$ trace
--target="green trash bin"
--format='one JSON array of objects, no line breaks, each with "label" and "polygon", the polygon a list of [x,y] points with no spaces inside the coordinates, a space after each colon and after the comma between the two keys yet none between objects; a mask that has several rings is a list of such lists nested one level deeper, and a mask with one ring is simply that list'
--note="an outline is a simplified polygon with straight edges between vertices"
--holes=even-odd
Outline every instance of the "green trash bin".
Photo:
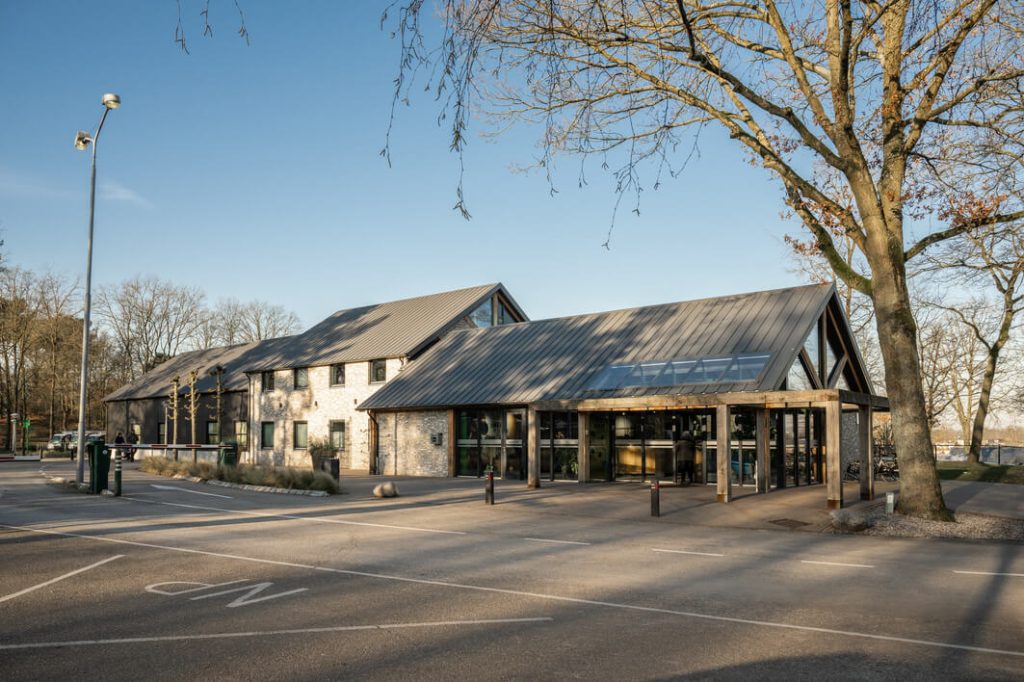
[{"label": "green trash bin", "polygon": [[222,466],[237,466],[237,448],[235,444],[225,444],[219,448],[218,464]]},{"label": "green trash bin", "polygon": [[87,447],[89,452],[90,474],[90,492],[94,494],[98,494],[103,490],[109,487],[110,460],[111,455],[110,450],[101,439],[87,443]]}]

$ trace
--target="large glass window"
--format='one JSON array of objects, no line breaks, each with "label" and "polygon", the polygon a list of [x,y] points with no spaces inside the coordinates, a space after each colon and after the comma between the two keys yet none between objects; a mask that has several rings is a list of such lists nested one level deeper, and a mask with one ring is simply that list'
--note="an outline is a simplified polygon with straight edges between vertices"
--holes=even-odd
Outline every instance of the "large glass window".
[{"label": "large glass window", "polygon": [[787,379],[787,390],[810,390],[814,387],[799,357],[794,362],[790,369]]},{"label": "large glass window", "polygon": [[261,422],[261,440],[260,445],[261,449],[273,449],[275,445],[275,426],[274,422]]},{"label": "large glass window", "polygon": [[331,421],[329,426],[330,440],[331,448],[335,450],[345,450],[346,424],[344,421]]},{"label": "large glass window", "polygon": [[330,367],[330,386],[344,386],[345,382],[345,364],[335,364]]},{"label": "large glass window", "polygon": [[492,326],[493,311],[491,298],[487,300],[475,310],[469,316],[474,325],[478,327],[488,327]]},{"label": "large glass window", "polygon": [[294,386],[295,389],[304,389],[309,387],[309,381],[308,368],[302,367],[304,368],[296,368],[293,370]]},{"label": "large glass window", "polygon": [[811,363],[812,368],[815,373],[821,376],[819,355],[820,351],[818,326],[816,325],[805,341],[804,348]]},{"label": "large glass window", "polygon": [[512,410],[460,410],[456,416],[456,475],[467,476],[481,476],[490,466],[497,476],[521,478],[525,475],[524,438],[524,409]]},{"label": "large glass window", "polygon": [[234,426],[235,439],[238,446],[239,450],[246,450],[248,443],[248,422],[239,420],[240,421],[235,421]]},{"label": "large glass window", "polygon": [[307,422],[293,422],[293,449],[306,449],[308,446],[308,426]]},{"label": "large glass window", "polygon": [[369,383],[384,383],[386,380],[386,362],[384,359],[370,360],[370,372]]},{"label": "large glass window", "polygon": [[206,444],[217,444],[220,442],[219,431],[219,423],[216,421],[206,421]]}]

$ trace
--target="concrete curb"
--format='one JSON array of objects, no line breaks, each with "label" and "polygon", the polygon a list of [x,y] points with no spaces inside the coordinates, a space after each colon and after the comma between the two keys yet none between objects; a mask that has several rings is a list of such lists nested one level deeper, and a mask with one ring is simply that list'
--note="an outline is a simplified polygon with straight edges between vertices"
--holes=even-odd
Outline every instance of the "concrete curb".
[{"label": "concrete curb", "polygon": [[329,495],[326,491],[312,490],[290,489],[280,488],[268,486],[259,486],[247,484],[239,484],[216,480],[207,480],[206,484],[222,487],[278,494],[300,495],[314,497],[325,497]]}]

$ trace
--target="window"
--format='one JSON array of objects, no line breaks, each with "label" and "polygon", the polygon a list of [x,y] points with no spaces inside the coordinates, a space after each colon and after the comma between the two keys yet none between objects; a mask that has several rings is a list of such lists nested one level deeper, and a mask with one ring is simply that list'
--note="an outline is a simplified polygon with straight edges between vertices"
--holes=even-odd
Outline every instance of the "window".
[{"label": "window", "polygon": [[306,449],[308,446],[308,426],[307,422],[294,422],[293,427],[293,449]]},{"label": "window", "polygon": [[303,389],[309,387],[309,383],[308,368],[295,368],[293,371],[294,389]]},{"label": "window", "polygon": [[261,440],[260,447],[263,449],[273,449],[274,445],[275,431],[275,426],[274,422],[261,422]]},{"label": "window", "polygon": [[588,386],[589,390],[609,391],[623,388],[668,387],[699,384],[732,383],[756,381],[766,366],[771,355],[761,353],[750,353],[735,356],[711,357],[689,360],[651,361],[607,366],[592,379]]},{"label": "window", "polygon": [[166,435],[166,422],[158,422],[158,442],[163,444],[167,444]]},{"label": "window", "polygon": [[346,425],[344,421],[331,421],[329,426],[330,432],[330,445],[333,450],[345,450],[345,445]]},{"label": "window", "polygon": [[206,444],[217,444],[220,442],[219,429],[219,423],[216,421],[206,421]]},{"label": "window", "polygon": [[478,327],[488,327],[492,326],[492,317],[493,311],[491,298],[489,299],[470,314],[470,320]]},{"label": "window", "polygon": [[345,382],[345,364],[337,364],[330,367],[330,386],[344,386]]},{"label": "window", "polygon": [[369,383],[382,383],[386,381],[386,361],[383,359],[379,359],[370,361],[370,370]]},{"label": "window", "polygon": [[234,428],[235,437],[239,450],[243,450],[247,448],[248,440],[248,422],[244,421],[235,421]]},{"label": "window", "polygon": [[270,391],[274,390],[274,373],[271,369],[271,371],[265,371],[261,373],[261,387],[262,391]]}]

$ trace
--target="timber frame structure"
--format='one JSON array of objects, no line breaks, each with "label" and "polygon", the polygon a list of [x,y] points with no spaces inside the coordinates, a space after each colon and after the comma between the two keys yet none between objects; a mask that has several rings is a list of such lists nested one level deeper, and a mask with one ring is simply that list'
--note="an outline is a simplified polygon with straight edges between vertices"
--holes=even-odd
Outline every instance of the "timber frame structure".
[{"label": "timber frame structure", "polygon": [[[681,479],[673,448],[682,433],[703,428],[701,483],[715,485],[719,502],[731,501],[739,485],[762,494],[789,485],[823,483],[829,508],[843,507],[843,465],[859,460],[860,498],[874,498],[873,413],[889,411],[888,399],[875,394],[836,292],[830,284],[801,287],[452,333],[362,406],[391,438],[384,445],[376,438],[371,447],[382,460],[395,463],[380,470],[413,474],[420,437],[445,444],[443,468],[449,476],[479,475],[488,468],[502,476],[521,479],[532,488],[560,477],[584,481]],[[844,437],[844,413],[848,430],[856,414],[856,438]],[[405,458],[405,468],[399,465],[399,450]]]}]

